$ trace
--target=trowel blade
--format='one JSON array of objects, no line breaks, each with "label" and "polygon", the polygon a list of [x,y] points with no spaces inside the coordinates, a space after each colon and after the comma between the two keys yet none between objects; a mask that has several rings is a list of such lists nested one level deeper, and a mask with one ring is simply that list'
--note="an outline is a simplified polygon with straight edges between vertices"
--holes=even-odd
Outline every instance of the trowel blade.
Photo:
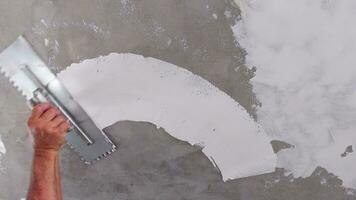
[{"label": "trowel blade", "polygon": [[83,109],[73,98],[51,70],[46,65],[32,48],[25,38],[24,39],[21,35],[16,41],[3,51],[0,55],[0,70],[10,81],[17,89],[25,97],[27,101],[32,101],[35,97],[35,93],[42,90],[51,97],[46,100],[56,106],[67,118],[71,122],[72,128],[68,133],[66,137],[67,143],[80,155],[81,159],[87,164],[93,163],[116,151],[116,147],[103,131],[99,129]]}]

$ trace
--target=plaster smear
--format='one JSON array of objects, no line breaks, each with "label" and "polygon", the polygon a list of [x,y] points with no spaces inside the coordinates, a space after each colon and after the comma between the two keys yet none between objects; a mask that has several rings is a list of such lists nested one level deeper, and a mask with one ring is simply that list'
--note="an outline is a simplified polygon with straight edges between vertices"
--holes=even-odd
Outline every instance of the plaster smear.
[{"label": "plaster smear", "polygon": [[1,166],[1,156],[6,153],[6,149],[4,144],[1,139],[1,134],[0,137],[0,168]]},{"label": "plaster smear", "polygon": [[351,145],[355,148],[356,144],[356,30],[355,22],[356,16],[356,1],[352,0],[255,0],[240,0],[239,3],[242,10],[242,20],[233,28],[238,41],[247,51],[247,64],[257,68],[256,77],[252,80],[257,96],[262,103],[262,107],[258,111],[257,115],[262,126],[271,137],[293,144],[295,148],[281,151],[278,155],[278,166],[288,169],[296,176],[308,177],[318,165],[323,167],[341,178],[346,186],[356,188],[356,154],[351,152],[345,154],[345,149]]},{"label": "plaster smear", "polygon": [[150,122],[162,127],[173,136],[183,141],[187,141],[191,144],[198,144],[203,146],[203,152],[220,170],[224,180],[239,178],[275,171],[276,157],[272,150],[269,140],[259,125],[252,119],[244,108],[227,95],[202,78],[174,65],[152,58],[145,58],[138,55],[113,53],[107,56],[86,60],[78,64],[73,64],[66,70],[60,73],[58,77],[88,113],[96,122],[100,128],[104,128],[117,122],[125,120]]},{"label": "plaster smear", "polygon": [[4,143],[2,142],[1,135],[0,136],[0,157],[1,155],[1,154],[5,154],[6,153],[6,149]]}]

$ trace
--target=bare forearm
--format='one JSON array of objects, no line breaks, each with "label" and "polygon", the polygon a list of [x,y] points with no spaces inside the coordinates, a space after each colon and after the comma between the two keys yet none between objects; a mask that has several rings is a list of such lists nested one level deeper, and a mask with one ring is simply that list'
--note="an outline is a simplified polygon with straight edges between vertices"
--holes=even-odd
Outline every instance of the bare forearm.
[{"label": "bare forearm", "polygon": [[59,163],[59,157],[57,154],[56,161],[56,165],[55,163],[56,169],[55,167],[55,172],[57,191],[56,189],[57,193],[57,198],[58,200],[62,200],[61,182],[60,176]]},{"label": "bare forearm", "polygon": [[27,200],[60,200],[62,199],[59,169],[59,151],[65,140],[65,135],[70,125],[64,116],[60,112],[58,109],[47,103],[43,104],[39,104],[34,107],[31,115],[27,122],[34,139],[34,151],[32,171],[32,175]]},{"label": "bare forearm", "polygon": [[46,150],[35,150],[34,153],[32,172],[32,176],[29,190],[27,200],[61,200],[61,190],[59,176],[58,156],[58,152],[54,151]]}]

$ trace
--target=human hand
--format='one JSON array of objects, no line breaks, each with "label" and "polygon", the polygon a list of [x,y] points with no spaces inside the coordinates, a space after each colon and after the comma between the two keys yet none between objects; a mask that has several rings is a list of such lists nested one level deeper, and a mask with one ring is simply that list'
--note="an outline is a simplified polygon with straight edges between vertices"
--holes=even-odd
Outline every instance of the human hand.
[{"label": "human hand", "polygon": [[58,151],[64,143],[65,139],[65,135],[70,125],[69,124],[64,116],[60,112],[58,109],[47,103],[43,104],[39,104],[34,107],[31,115],[28,121],[28,125],[34,138],[34,150],[47,150]]}]

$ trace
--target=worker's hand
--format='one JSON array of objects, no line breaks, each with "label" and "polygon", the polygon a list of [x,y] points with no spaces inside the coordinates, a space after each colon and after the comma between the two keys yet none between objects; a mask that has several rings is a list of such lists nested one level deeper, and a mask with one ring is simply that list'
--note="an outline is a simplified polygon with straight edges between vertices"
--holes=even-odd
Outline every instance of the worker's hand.
[{"label": "worker's hand", "polygon": [[28,121],[28,126],[33,134],[34,140],[34,150],[47,150],[58,151],[64,143],[65,139],[65,135],[69,127],[69,124],[64,116],[54,107],[47,103],[45,104],[39,104],[34,107],[31,115]]}]

